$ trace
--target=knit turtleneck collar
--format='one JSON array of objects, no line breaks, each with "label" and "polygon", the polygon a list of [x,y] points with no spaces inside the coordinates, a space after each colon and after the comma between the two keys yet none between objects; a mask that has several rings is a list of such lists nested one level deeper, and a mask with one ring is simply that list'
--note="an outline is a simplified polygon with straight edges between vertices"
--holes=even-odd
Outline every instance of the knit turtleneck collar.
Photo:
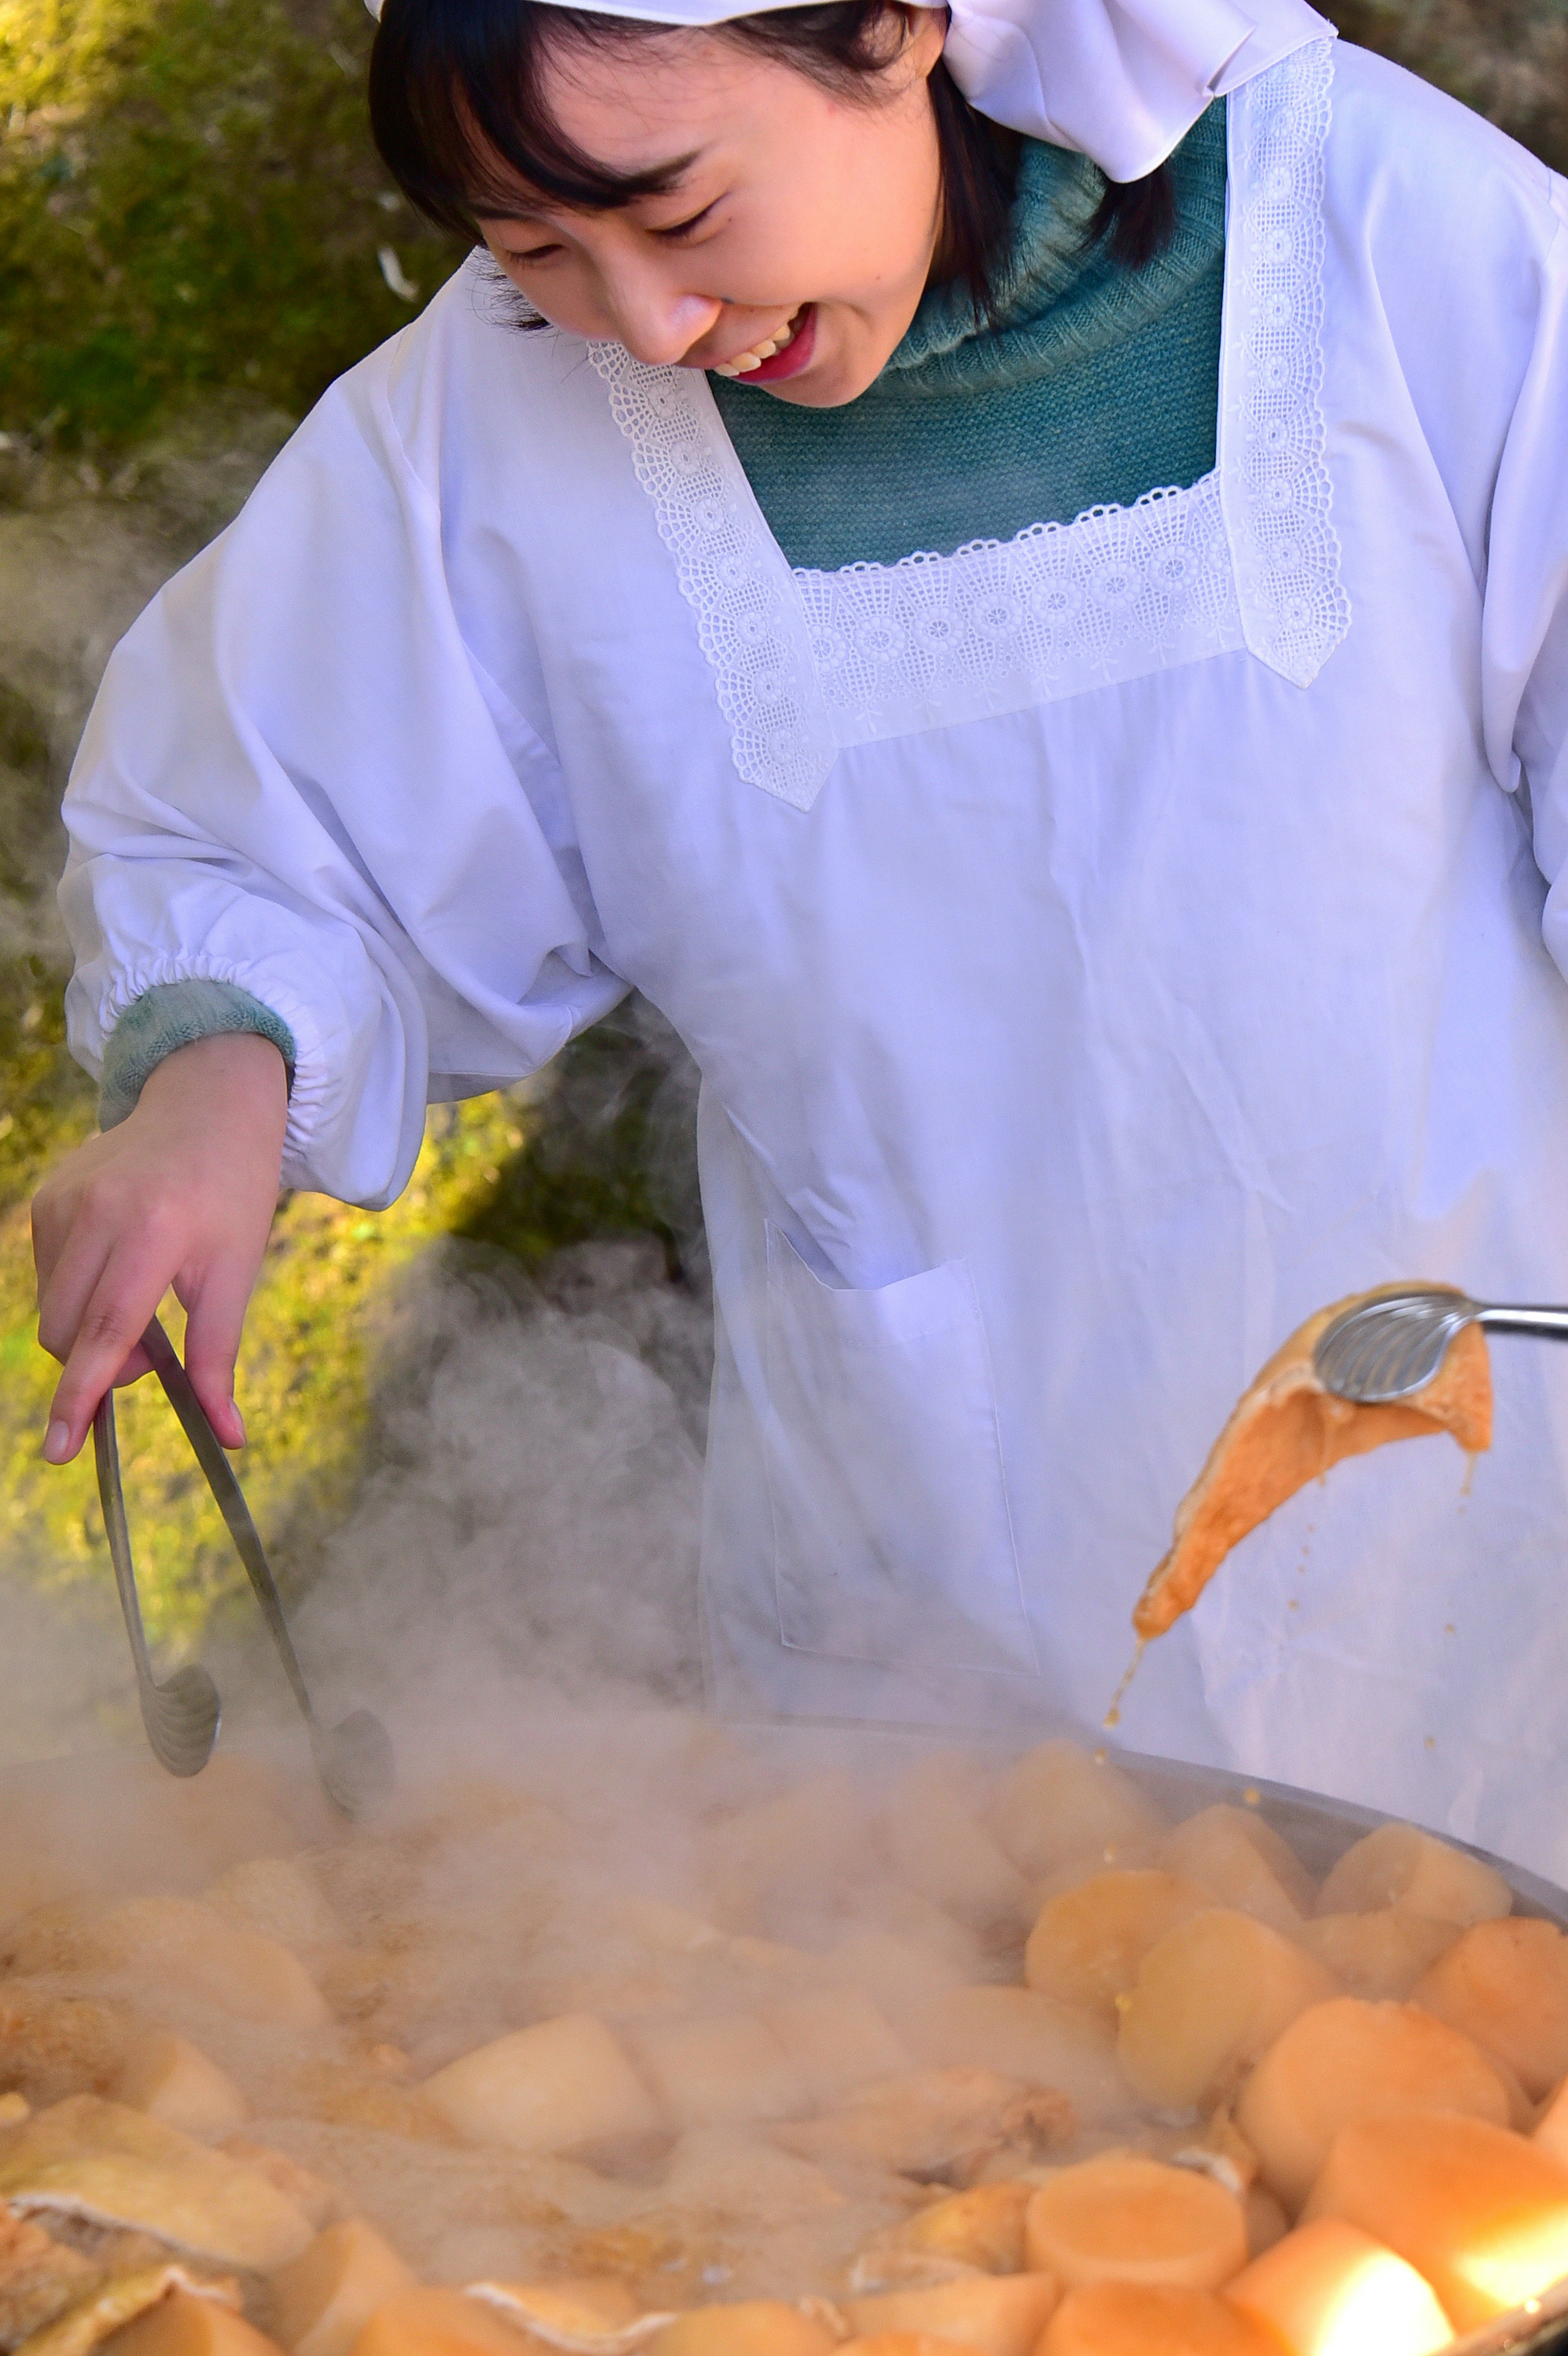
[{"label": "knit turtleneck collar", "polygon": [[909,329],[865,399],[904,399],[965,388],[991,390],[1040,377],[1124,338],[1180,297],[1224,250],[1225,111],[1222,102],[1210,108],[1170,158],[1178,221],[1170,244],[1140,270],[1117,263],[1086,235],[1104,186],[1097,169],[1081,155],[1031,140],[1023,145],[1008,251],[999,272],[993,318],[977,325],[966,290],[951,282],[927,291]]}]

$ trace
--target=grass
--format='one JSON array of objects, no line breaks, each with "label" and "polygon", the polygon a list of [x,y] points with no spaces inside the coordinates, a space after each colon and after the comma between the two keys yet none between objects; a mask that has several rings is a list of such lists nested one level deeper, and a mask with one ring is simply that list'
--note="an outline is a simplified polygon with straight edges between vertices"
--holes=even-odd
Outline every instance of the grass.
[{"label": "grass", "polygon": [[359,0],[327,0],[292,11],[278,0],[0,0],[0,427],[76,449],[115,451],[154,428],[193,394],[240,393],[298,417],[333,378],[410,318],[411,308],[382,275],[380,248],[426,298],[461,257],[457,249],[419,224],[384,175],[364,129],[363,79],[372,26]]}]

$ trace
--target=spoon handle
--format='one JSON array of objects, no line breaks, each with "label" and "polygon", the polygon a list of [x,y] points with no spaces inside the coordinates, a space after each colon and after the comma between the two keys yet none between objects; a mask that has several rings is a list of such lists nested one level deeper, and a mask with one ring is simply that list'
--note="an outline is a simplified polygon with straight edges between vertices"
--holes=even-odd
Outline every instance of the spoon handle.
[{"label": "spoon handle", "polygon": [[1568,1340],[1568,1307],[1488,1304],[1479,1309],[1475,1321],[1488,1330],[1550,1339]]},{"label": "spoon handle", "polygon": [[314,1730],[318,1724],[286,1621],[281,1596],[241,1490],[226,1454],[202,1408],[179,1357],[155,1315],[142,1336],[142,1344],[193,1449],[244,1566],[298,1706],[308,1726]]}]

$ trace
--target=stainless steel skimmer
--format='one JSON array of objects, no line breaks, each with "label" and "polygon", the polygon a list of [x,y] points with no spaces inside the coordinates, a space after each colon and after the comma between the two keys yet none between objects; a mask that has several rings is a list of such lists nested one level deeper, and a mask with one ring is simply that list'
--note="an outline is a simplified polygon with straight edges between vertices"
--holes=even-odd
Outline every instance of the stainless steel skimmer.
[{"label": "stainless steel skimmer", "polygon": [[[390,1742],[379,1722],[368,1711],[357,1710],[329,1730],[316,1717],[289,1631],[280,1594],[236,1476],[169,1340],[155,1316],[142,1337],[142,1345],[190,1441],[250,1580],[306,1728],[318,1776],[334,1804],[351,1817],[391,1785],[394,1771]],[[105,1526],[136,1674],[143,1719],[153,1751],[170,1772],[187,1777],[199,1772],[210,1754],[219,1728],[220,1701],[212,1679],[201,1666],[191,1664],[161,1686],[151,1676],[137,1593],[118,1459],[112,1392],[105,1395],[94,1420],[95,1451]]]},{"label": "stainless steel skimmer", "polygon": [[1314,1350],[1314,1371],[1324,1388],[1346,1399],[1363,1404],[1390,1403],[1410,1396],[1433,1379],[1453,1338],[1466,1324],[1477,1323],[1488,1331],[1568,1341],[1568,1308],[1482,1303],[1439,1287],[1413,1286],[1355,1305],[1337,1317],[1320,1335]]}]

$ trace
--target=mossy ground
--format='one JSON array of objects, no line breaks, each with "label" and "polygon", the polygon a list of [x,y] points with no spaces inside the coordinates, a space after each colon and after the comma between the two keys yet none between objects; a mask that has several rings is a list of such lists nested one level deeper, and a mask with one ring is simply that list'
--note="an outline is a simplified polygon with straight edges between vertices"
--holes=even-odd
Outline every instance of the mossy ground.
[{"label": "mossy ground", "polygon": [[[194,418],[231,416],[236,442],[272,416],[298,419],[331,379],[412,316],[404,285],[426,298],[460,257],[410,213],[376,159],[365,128],[362,78],[372,28],[360,0],[0,0],[0,500],[31,496],[41,468],[69,468],[74,497],[133,499],[147,453]],[[376,1308],[390,1281],[439,1237],[457,1231],[534,1262],[592,1234],[652,1229],[672,1267],[692,1248],[698,1220],[680,1133],[690,1105],[664,1101],[659,1055],[634,1024],[612,1025],[571,1049],[548,1101],[497,1097],[435,1112],[411,1187],[390,1211],[373,1216],[304,1195],[282,1206],[250,1321],[240,1386],[253,1440],[240,1466],[263,1532],[329,1521],[359,1476]],[[90,1127],[93,1091],[63,1050],[59,938],[43,910],[66,745],[0,663],[0,1575],[108,1600],[108,1570],[90,1463],[57,1472],[37,1455],[53,1371],[36,1345],[25,1196],[41,1167]],[[1346,0],[1342,27],[1479,105],[1559,166],[1568,164],[1568,0]],[[150,1384],[120,1399],[123,1450],[152,1631],[161,1645],[185,1650],[240,1575],[177,1427]]]}]

